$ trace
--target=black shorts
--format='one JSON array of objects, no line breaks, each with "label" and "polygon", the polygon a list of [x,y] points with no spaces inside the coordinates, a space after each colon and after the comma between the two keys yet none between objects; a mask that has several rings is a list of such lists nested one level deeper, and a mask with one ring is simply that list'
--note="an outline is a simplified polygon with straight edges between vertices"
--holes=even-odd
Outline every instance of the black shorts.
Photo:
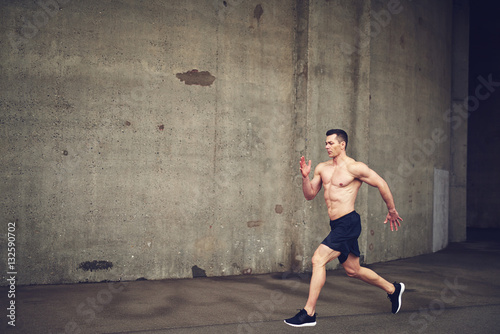
[{"label": "black shorts", "polygon": [[361,223],[359,214],[355,211],[352,212],[335,220],[330,220],[331,231],[327,237],[321,243],[342,254],[337,258],[341,264],[347,260],[349,253],[353,253],[355,256],[360,257],[360,252],[358,242],[357,240],[361,232]]}]

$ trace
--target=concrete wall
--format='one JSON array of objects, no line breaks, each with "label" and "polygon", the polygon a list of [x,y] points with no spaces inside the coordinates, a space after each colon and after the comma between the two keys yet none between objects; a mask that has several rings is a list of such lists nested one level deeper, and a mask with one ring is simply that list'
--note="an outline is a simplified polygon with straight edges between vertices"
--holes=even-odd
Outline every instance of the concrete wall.
[{"label": "concrete wall", "polygon": [[[377,192],[371,189],[369,196],[370,215],[376,220],[370,231],[368,244],[373,246],[373,250],[368,252],[370,261],[381,261],[428,252],[432,249],[433,229],[434,168],[450,171],[450,127],[444,116],[450,107],[451,95],[451,69],[452,1],[419,1],[403,3],[399,14],[393,16],[387,33],[381,32],[372,42],[370,136],[370,164],[384,176],[393,190],[399,212],[406,222],[403,237],[391,232],[383,225],[377,224],[386,209]],[[374,10],[382,10],[384,2],[378,2]]]},{"label": "concrete wall", "polygon": [[[433,169],[450,170],[449,122],[442,116],[450,106],[452,18],[452,1],[439,1],[244,1],[68,1],[2,2],[0,66],[1,148],[1,221],[6,223],[1,237],[7,241],[7,222],[16,222],[16,266],[19,284],[61,283],[90,281],[176,278],[309,270],[312,253],[328,231],[328,219],[322,196],[308,203],[302,197],[298,160],[303,154],[315,164],[328,159],[324,151],[324,132],[333,127],[345,128],[351,136],[348,154],[365,162],[386,178],[394,193],[398,210],[406,222],[400,232],[392,233],[383,223],[386,208],[377,191],[365,185],[361,188],[357,208],[363,219],[364,228],[360,243],[364,261],[370,263],[432,252]],[[0,272],[6,274],[6,261],[1,261]],[[7,248],[1,247],[0,256],[7,259]]]}]

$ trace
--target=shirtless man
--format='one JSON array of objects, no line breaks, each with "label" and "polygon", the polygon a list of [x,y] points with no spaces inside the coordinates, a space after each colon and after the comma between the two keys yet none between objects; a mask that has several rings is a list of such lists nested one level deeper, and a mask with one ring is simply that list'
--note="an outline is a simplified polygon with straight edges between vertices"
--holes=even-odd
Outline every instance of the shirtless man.
[{"label": "shirtless man", "polygon": [[358,191],[363,182],[378,189],[387,206],[388,212],[385,223],[390,222],[391,231],[397,230],[402,220],[395,208],[393,197],[387,184],[379,175],[362,162],[358,162],[346,155],[348,137],[345,131],[338,129],[331,129],[326,134],[326,147],[330,160],[319,164],[315,169],[313,179],[309,180],[309,174],[311,170],[311,159],[307,164],[304,157],[301,157],[300,168],[303,179],[302,187],[305,198],[311,200],[315,198],[323,185],[324,195],[330,219],[331,232],[319,246],[312,257],[313,268],[308,299],[304,308],[292,318],[284,320],[287,324],[295,327],[316,326],[316,305],[320,292],[326,280],[326,264],[337,258],[344,268],[349,277],[357,278],[365,282],[380,288],[387,292],[388,296],[392,303],[392,313],[397,313],[401,306],[401,297],[405,288],[404,283],[390,283],[370,269],[360,266],[359,261],[360,253],[357,240],[361,231],[360,216],[353,210]]}]

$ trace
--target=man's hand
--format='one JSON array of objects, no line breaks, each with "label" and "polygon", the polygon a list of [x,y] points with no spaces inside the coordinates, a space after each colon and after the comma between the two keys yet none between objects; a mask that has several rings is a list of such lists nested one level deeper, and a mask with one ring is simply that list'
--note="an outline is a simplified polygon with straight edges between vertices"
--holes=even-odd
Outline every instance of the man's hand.
[{"label": "man's hand", "polygon": [[307,164],[303,155],[300,162],[300,169],[302,176],[302,185],[303,193],[306,199],[310,200],[314,199],[317,194],[322,187],[321,170],[323,164],[320,163],[316,168],[313,177],[310,181],[309,174],[311,170],[311,159]]},{"label": "man's hand", "polygon": [[302,156],[300,162],[300,170],[302,174],[303,178],[309,177],[308,176],[311,170],[311,160],[309,160],[308,164],[306,164],[304,156]]},{"label": "man's hand", "polygon": [[403,220],[399,215],[398,213],[395,209],[391,209],[393,210],[390,210],[386,217],[386,219],[384,222],[385,225],[388,221],[389,223],[390,221],[391,231],[394,231],[394,227],[397,232],[399,226],[401,226],[400,221],[404,221]]}]

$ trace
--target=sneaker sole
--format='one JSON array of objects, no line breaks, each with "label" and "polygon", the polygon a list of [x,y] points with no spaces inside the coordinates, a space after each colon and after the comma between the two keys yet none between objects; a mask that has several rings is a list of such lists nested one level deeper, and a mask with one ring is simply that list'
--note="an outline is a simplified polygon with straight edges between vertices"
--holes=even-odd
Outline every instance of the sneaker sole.
[{"label": "sneaker sole", "polygon": [[294,327],[312,327],[316,325],[316,322],[300,324],[300,325],[288,323],[289,322],[283,321],[288,325]]},{"label": "sneaker sole", "polygon": [[400,283],[401,287],[401,288],[398,298],[398,302],[399,306],[395,313],[393,314],[397,314],[399,311],[401,307],[402,303],[401,298],[402,300],[402,295],[405,290],[405,286],[404,283]]}]

